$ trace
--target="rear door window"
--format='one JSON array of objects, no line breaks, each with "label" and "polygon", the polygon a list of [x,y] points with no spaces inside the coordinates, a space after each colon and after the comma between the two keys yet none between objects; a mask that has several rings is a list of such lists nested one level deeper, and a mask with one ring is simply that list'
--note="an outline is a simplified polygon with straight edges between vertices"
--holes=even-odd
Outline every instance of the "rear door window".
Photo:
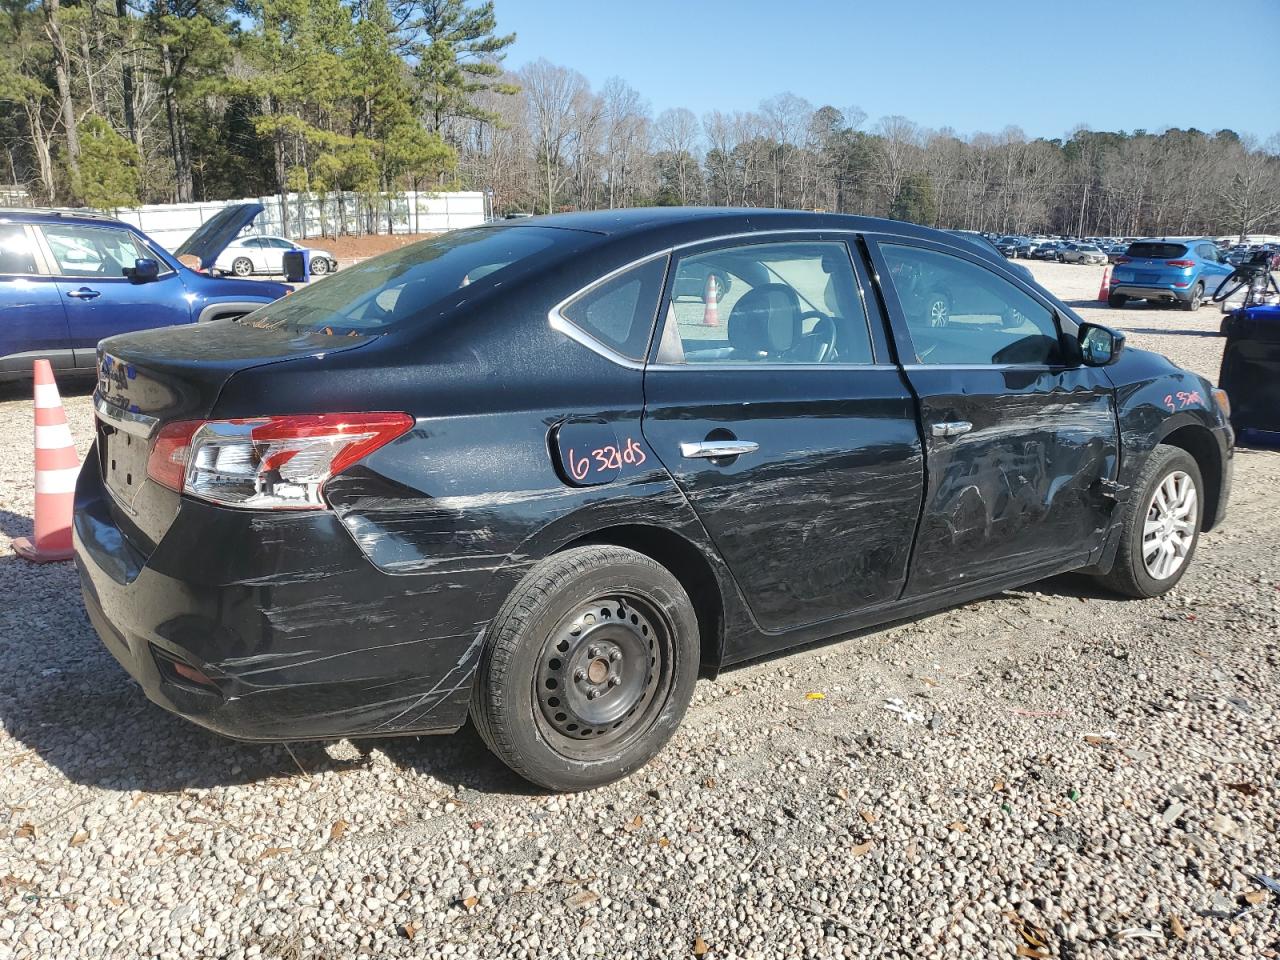
[{"label": "rear door window", "polygon": [[694,364],[749,363],[758,364],[872,363],[872,352],[866,314],[846,244],[829,241],[790,241],[743,245],[683,256],[676,261],[657,359],[661,363]]},{"label": "rear door window", "polygon": [[19,224],[0,224],[0,275],[32,275],[38,272],[35,254],[30,237],[23,226]]}]

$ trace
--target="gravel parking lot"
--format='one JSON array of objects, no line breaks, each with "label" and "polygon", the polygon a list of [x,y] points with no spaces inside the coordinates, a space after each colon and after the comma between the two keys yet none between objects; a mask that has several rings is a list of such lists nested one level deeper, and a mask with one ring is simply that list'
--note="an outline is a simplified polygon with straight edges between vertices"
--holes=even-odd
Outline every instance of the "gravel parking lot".
[{"label": "gravel parking lot", "polygon": [[[472,730],[451,737],[265,747],[223,741],[152,706],[100,645],[85,618],[72,565],[33,567],[14,557],[9,541],[31,531],[31,405],[26,388],[0,396],[0,802],[0,957],[97,958],[582,957],[1280,957],[1280,852],[1277,831],[1280,729],[1280,451],[1240,449],[1229,522],[1202,539],[1193,569],[1169,597],[1144,602],[1113,599],[1081,578],[1059,578],[914,622],[731,672],[699,686],[683,729],[654,763],[626,782],[582,796],[550,796],[529,788],[488,755]],[[1038,278],[1083,313],[1213,379],[1220,361],[1219,312],[1093,305],[1103,268],[1034,262]],[[72,430],[85,449],[91,436],[89,385],[63,384]]]}]

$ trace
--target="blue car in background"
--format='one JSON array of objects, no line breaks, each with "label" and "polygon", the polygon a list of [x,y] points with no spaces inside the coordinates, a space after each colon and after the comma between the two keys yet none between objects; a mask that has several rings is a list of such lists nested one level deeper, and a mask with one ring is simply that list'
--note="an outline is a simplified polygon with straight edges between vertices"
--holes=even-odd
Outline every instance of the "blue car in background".
[{"label": "blue car in background", "polygon": [[1221,283],[1235,269],[1225,259],[1215,244],[1207,239],[1190,240],[1140,240],[1131,244],[1124,255],[1116,259],[1107,301],[1112,308],[1122,308],[1130,299],[1144,299],[1150,302],[1174,302],[1187,310],[1196,311],[1205,299],[1211,297]]},{"label": "blue car in background", "polygon": [[94,373],[97,342],[115,334],[243,315],[292,291],[283,283],[218,277],[207,273],[222,250],[263,210],[260,204],[244,204],[226,208],[195,231],[172,255],[132,226],[115,219],[94,214],[27,209],[0,212],[0,382],[31,378],[34,358],[49,358],[55,371]]}]

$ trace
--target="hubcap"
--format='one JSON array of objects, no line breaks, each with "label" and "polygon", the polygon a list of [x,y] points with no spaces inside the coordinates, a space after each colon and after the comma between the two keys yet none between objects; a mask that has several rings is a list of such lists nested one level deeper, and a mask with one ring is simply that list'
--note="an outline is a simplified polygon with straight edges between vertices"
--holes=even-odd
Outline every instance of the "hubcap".
[{"label": "hubcap", "polygon": [[949,318],[949,308],[947,302],[940,298],[935,300],[930,304],[929,315],[930,325],[934,327],[939,327],[946,326]]},{"label": "hubcap", "polygon": [[1164,478],[1157,488],[1149,504],[1144,524],[1143,539],[1143,561],[1147,572],[1153,579],[1164,580],[1174,575],[1184,564],[1194,541],[1196,530],[1197,491],[1192,477],[1183,471],[1174,471]]},{"label": "hubcap", "polygon": [[620,739],[646,722],[650,708],[661,703],[660,693],[669,685],[670,668],[663,617],[638,598],[611,596],[597,598],[579,606],[560,622],[542,647],[537,670],[535,695],[543,728],[572,745],[582,746]]}]

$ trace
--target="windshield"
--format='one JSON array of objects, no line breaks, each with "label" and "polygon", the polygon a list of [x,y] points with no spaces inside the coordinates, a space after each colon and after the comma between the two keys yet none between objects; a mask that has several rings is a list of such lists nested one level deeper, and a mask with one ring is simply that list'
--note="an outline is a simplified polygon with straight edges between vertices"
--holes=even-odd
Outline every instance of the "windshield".
[{"label": "windshield", "polygon": [[245,318],[244,323],[263,329],[288,328],[309,332],[345,335],[381,332],[391,325],[421,316],[427,309],[464,287],[482,280],[499,281],[516,265],[575,235],[550,228],[497,226],[459,230],[401,248],[363,262],[272,303]]},{"label": "windshield", "polygon": [[1185,244],[1164,242],[1138,242],[1130,245],[1126,255],[1135,258],[1172,259],[1183,256],[1187,249]]}]

